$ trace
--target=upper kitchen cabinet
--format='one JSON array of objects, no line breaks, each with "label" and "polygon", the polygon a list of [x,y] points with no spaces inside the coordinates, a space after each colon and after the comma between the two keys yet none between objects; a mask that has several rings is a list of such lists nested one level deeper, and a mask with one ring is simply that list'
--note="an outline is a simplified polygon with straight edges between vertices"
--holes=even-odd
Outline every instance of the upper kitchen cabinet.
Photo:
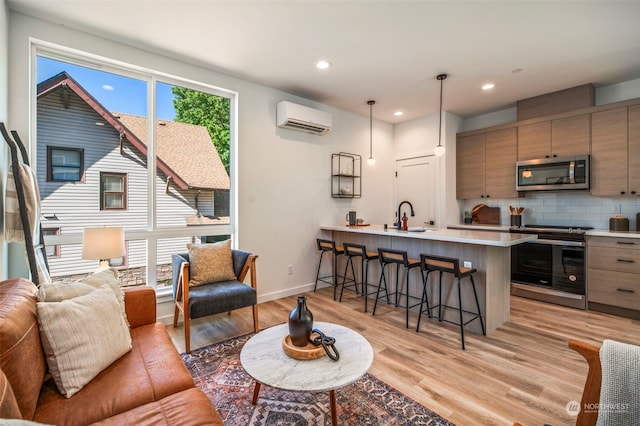
[{"label": "upper kitchen cabinet", "polygon": [[518,132],[517,145],[518,151],[517,158],[519,161],[524,160],[539,159],[551,156],[551,121],[545,121],[538,123],[518,126]]},{"label": "upper kitchen cabinet", "polygon": [[457,199],[474,198],[478,198],[485,195],[485,133],[468,136],[460,136],[457,139],[456,152]]},{"label": "upper kitchen cabinet", "polygon": [[517,156],[518,160],[529,160],[534,159],[580,155],[589,153],[590,129],[590,118],[588,113],[575,116],[561,118],[532,124],[520,125],[518,129],[518,152]]},{"label": "upper kitchen cabinet", "polygon": [[640,105],[628,107],[628,172],[629,190],[631,194],[640,194]]},{"label": "upper kitchen cabinet", "polygon": [[[601,196],[616,196],[629,194],[634,195],[640,192],[638,184],[638,161],[639,149],[638,135],[640,123],[640,106],[633,106],[628,108],[624,107],[592,113],[592,134],[591,157],[592,195]],[[633,134],[633,141],[629,137],[631,130]]]},{"label": "upper kitchen cabinet", "polygon": [[518,195],[515,189],[515,170],[517,139],[517,129],[515,127],[467,136],[460,136],[457,140],[457,199],[480,198],[516,198]]},{"label": "upper kitchen cabinet", "polygon": [[485,148],[485,184],[486,188],[485,195],[497,198],[517,198],[515,165],[517,154],[517,127],[507,129],[489,132],[486,133]]}]

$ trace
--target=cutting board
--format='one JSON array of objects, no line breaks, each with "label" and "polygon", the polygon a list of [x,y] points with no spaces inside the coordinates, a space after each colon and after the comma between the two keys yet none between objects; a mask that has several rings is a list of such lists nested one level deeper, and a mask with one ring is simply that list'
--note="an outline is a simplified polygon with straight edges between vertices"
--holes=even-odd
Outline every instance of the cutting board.
[{"label": "cutting board", "polygon": [[500,225],[500,207],[489,207],[485,205],[477,205],[472,209],[472,213],[473,221],[479,224],[483,224]]}]

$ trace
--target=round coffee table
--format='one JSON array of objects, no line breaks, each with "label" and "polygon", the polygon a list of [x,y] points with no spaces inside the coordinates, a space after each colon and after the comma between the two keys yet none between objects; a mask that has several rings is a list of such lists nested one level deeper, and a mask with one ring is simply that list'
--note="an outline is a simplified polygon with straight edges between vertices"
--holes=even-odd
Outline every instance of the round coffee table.
[{"label": "round coffee table", "polygon": [[251,338],[242,348],[240,356],[241,363],[246,372],[256,381],[252,403],[256,404],[261,384],[288,391],[321,392],[329,392],[332,421],[332,425],[337,425],[335,390],[353,383],[365,375],[373,362],[373,350],[368,341],[358,333],[350,329],[336,324],[315,321],[313,327],[336,339],[335,347],[339,350],[340,358],[336,362],[325,356],[309,360],[299,360],[289,357],[282,348],[282,341],[288,334],[288,324],[282,324],[263,330]]}]

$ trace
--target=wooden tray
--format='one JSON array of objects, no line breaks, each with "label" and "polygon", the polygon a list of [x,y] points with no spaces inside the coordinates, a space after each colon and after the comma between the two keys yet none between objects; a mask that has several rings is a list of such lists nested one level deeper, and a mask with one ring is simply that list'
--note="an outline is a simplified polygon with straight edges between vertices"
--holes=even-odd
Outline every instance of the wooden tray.
[{"label": "wooden tray", "polygon": [[355,225],[346,225],[347,227],[352,228],[363,227],[370,226],[370,224],[357,224]]},{"label": "wooden tray", "polygon": [[[282,342],[282,346],[284,351],[289,357],[300,360],[307,360],[316,359],[321,357],[325,355],[325,352],[322,346],[316,346],[310,343],[309,343],[304,347],[300,347],[293,345],[290,335],[286,335]],[[312,333],[311,337],[317,336],[317,333]]]}]

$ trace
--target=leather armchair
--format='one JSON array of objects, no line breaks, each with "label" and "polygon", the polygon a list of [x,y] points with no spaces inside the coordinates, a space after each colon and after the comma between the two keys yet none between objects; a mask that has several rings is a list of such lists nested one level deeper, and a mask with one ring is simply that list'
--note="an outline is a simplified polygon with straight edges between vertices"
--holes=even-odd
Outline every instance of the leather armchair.
[{"label": "leather armchair", "polygon": [[[190,353],[190,320],[226,312],[230,313],[234,310],[250,306],[253,306],[253,317],[254,331],[259,332],[257,296],[256,260],[258,256],[244,251],[232,250],[233,268],[237,280],[219,282],[189,287],[190,260],[188,253],[172,254],[174,313],[173,325],[177,328],[180,312],[184,315],[185,352]],[[250,277],[250,285],[243,283],[248,273]]]}]

